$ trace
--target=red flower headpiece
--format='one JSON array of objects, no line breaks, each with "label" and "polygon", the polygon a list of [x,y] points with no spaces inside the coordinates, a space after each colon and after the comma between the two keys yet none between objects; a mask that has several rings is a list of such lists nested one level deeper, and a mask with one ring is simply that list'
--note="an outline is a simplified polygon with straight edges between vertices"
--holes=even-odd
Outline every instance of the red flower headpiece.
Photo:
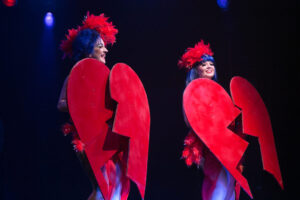
[{"label": "red flower headpiece", "polygon": [[82,26],[78,26],[78,28],[76,29],[69,29],[68,31],[68,35],[66,35],[66,39],[62,41],[61,45],[60,46],[61,49],[64,53],[64,57],[67,56],[71,57],[72,55],[72,45],[74,40],[77,36],[80,31],[86,29],[92,29],[97,31],[100,35],[106,45],[109,44],[114,44],[116,40],[116,39],[115,35],[119,32],[118,31],[111,22],[108,22],[108,17],[105,17],[103,13],[98,16],[96,16],[92,14],[90,16],[89,11],[82,24]]},{"label": "red flower headpiece", "polygon": [[192,68],[195,63],[203,61],[202,60],[202,56],[205,55],[213,56],[213,53],[210,48],[210,44],[205,45],[202,39],[201,41],[197,43],[194,47],[195,48],[188,48],[181,58],[178,63],[178,66],[181,68],[185,68],[189,70]]}]

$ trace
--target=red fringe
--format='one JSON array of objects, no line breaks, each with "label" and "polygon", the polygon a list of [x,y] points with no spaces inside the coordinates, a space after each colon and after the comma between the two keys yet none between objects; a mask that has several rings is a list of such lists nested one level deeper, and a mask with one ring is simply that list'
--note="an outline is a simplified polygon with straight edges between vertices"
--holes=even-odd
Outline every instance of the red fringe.
[{"label": "red fringe", "polygon": [[182,158],[184,158],[187,165],[187,166],[191,166],[194,162],[198,167],[203,163],[204,159],[204,153],[205,147],[201,140],[198,137],[193,131],[190,131],[188,135],[186,137],[184,141],[184,145],[185,145],[184,149],[182,153]]},{"label": "red fringe", "polygon": [[82,152],[84,151],[85,144],[79,139],[78,138],[74,138],[72,141],[73,146],[75,151]]},{"label": "red fringe", "polygon": [[72,134],[73,138],[72,143],[75,151],[82,152],[84,151],[85,144],[81,141],[78,134],[76,129],[74,125],[70,123],[65,123],[62,127],[62,131],[65,136],[71,134]]},{"label": "red fringe", "polygon": [[76,131],[75,127],[73,127],[75,126],[69,123],[65,123],[64,125],[63,123],[62,130],[62,131],[65,136],[71,133],[75,133]]}]

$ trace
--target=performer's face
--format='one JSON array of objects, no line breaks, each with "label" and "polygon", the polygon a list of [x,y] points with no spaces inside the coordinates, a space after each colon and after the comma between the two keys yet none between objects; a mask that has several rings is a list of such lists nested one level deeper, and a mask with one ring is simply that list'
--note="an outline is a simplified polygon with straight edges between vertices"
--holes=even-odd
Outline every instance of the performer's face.
[{"label": "performer's face", "polygon": [[99,37],[96,42],[94,48],[93,54],[90,56],[96,59],[105,64],[106,62],[105,58],[108,51],[105,46],[104,41]]},{"label": "performer's face", "polygon": [[198,76],[201,78],[206,78],[211,79],[213,78],[215,74],[215,70],[214,63],[210,61],[205,61],[207,62],[204,62],[199,65],[198,64],[197,70],[198,68],[197,72],[198,70]]}]

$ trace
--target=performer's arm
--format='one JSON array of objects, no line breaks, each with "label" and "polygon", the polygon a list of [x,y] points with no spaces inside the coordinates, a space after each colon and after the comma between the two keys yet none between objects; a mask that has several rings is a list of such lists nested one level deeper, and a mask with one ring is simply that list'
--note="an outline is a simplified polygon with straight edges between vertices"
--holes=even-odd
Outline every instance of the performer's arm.
[{"label": "performer's arm", "polygon": [[61,90],[59,100],[57,105],[57,109],[62,112],[68,112],[67,97],[67,87],[68,77],[67,77],[64,82],[63,86]]},{"label": "performer's arm", "polygon": [[183,115],[185,123],[186,123],[187,127],[191,128],[185,113],[183,108]]}]

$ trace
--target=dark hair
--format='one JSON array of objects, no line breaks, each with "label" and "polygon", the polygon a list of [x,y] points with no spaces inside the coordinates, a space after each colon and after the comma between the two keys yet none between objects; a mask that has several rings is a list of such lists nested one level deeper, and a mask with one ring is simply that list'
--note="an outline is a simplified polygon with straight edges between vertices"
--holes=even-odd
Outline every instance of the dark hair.
[{"label": "dark hair", "polygon": [[[193,65],[192,69],[189,70],[187,74],[186,81],[186,86],[192,81],[195,79],[200,78],[198,73],[197,71],[197,67],[201,64],[205,62],[210,61],[214,63],[215,66],[215,61],[213,57],[208,55],[203,55],[201,58],[203,59],[199,62],[198,62]],[[217,73],[215,68],[215,73],[212,79],[213,80],[217,82]]]},{"label": "dark hair", "polygon": [[76,62],[84,58],[88,57],[89,54],[93,53],[95,43],[100,36],[98,32],[94,30],[90,29],[85,29],[81,31],[80,31],[74,41],[72,45],[72,50],[73,52],[72,59]]}]

